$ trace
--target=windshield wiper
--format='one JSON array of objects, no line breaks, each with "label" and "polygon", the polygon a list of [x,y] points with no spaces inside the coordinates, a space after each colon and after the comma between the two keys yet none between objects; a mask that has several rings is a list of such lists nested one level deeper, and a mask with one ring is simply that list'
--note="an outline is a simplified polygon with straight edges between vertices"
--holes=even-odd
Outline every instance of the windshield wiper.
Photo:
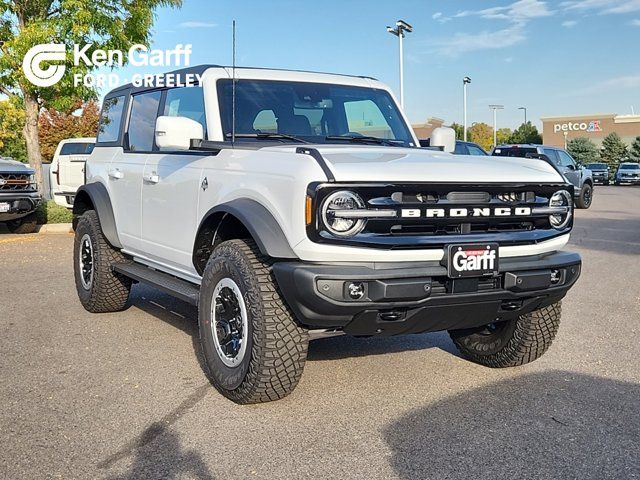
[{"label": "windshield wiper", "polygon": [[396,140],[386,139],[378,137],[372,136],[346,136],[330,135],[325,137],[325,140],[329,140],[331,141],[335,140],[346,141],[356,143],[374,143],[382,145],[393,146],[403,146],[404,142],[401,140]]},{"label": "windshield wiper", "polygon": [[[262,133],[239,133],[235,134],[235,138],[253,138],[263,140],[288,140],[300,143],[308,144],[309,142],[300,138],[290,135],[286,134],[274,133],[260,132]],[[231,138],[233,134],[227,133],[225,138]]]}]

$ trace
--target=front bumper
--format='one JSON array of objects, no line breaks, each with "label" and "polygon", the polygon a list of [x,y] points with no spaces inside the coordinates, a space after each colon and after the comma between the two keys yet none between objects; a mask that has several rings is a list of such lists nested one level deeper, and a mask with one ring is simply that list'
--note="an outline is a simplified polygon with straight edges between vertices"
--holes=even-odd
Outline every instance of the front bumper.
[{"label": "front bumper", "polygon": [[608,175],[604,174],[594,174],[592,178],[593,178],[594,185],[595,184],[609,184],[609,179]]},{"label": "front bumper", "polygon": [[0,194],[0,204],[5,203],[9,203],[9,210],[5,212],[0,212],[0,222],[4,222],[19,219],[35,211],[42,201],[41,195],[37,192],[4,192]]},{"label": "front bumper", "polygon": [[636,185],[640,184],[640,177],[617,177],[616,179],[616,183],[623,184],[627,184]]},{"label": "front bumper", "polygon": [[[498,321],[511,319],[556,302],[563,298],[580,275],[581,261],[579,254],[567,252],[557,252],[549,254],[501,259],[499,274],[495,277],[453,280],[448,278],[446,268],[438,262],[346,264],[324,264],[297,262],[282,262],[274,264],[273,269],[279,286],[288,304],[301,324],[309,328],[340,329],[350,335],[393,335],[475,327]],[[356,300],[349,297],[350,284],[362,284],[363,297]],[[557,283],[552,283],[552,272],[560,279]]]}]

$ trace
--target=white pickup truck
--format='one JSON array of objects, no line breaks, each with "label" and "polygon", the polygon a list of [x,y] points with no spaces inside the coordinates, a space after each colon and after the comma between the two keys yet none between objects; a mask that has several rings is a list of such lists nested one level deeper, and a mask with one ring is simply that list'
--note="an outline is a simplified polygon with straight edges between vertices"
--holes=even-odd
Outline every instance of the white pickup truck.
[{"label": "white pickup truck", "polygon": [[50,171],[50,182],[52,194],[54,199],[57,204],[67,208],[72,208],[75,195],[79,187],[84,184],[84,175],[85,163],[88,157],[91,153],[94,147],[96,138],[87,137],[85,138],[74,138],[62,140],[57,147],[52,160]]},{"label": "white pickup truck", "polygon": [[488,367],[510,367],[533,361],[548,350],[560,323],[560,302],[580,274],[581,258],[563,250],[573,223],[573,187],[549,164],[533,159],[462,156],[422,148],[388,87],[372,78],[290,71],[200,66],[177,72],[201,77],[199,86],[176,88],[122,86],[105,96],[96,146],[86,164],[87,184],[78,189],[73,208],[76,228],[74,262],[77,291],[82,304],[89,312],[111,312],[126,309],[132,283],[143,282],[198,306],[200,337],[207,373],[219,392],[240,404],[276,400],[290,393],[301,378],[310,339],[333,335],[382,336],[447,330],[464,357]]}]

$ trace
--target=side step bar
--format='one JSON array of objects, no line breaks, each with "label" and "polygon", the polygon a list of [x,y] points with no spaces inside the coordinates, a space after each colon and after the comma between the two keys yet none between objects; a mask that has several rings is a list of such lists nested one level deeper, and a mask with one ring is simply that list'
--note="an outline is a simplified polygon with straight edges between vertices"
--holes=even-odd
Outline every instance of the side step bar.
[{"label": "side step bar", "polygon": [[130,263],[120,263],[112,266],[113,270],[132,279],[132,280],[147,284],[179,299],[197,306],[199,299],[199,287],[196,285],[168,274],[152,269],[142,264]]}]

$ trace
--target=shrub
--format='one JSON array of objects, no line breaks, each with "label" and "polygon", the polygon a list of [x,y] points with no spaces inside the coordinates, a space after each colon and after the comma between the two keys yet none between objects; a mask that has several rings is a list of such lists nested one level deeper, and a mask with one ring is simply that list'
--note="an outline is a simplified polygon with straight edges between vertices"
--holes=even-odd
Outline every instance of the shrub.
[{"label": "shrub", "polygon": [[72,212],[68,209],[57,204],[52,199],[40,205],[36,211],[38,224],[48,224],[67,223],[71,223],[73,218]]}]

